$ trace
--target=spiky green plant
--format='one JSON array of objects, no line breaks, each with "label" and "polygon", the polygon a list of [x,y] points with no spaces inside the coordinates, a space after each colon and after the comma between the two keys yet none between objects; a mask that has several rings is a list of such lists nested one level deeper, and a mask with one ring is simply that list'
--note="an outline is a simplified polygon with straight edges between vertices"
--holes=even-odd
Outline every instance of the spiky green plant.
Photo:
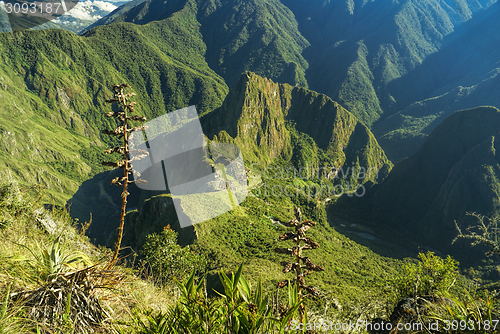
[{"label": "spiky green plant", "polygon": [[[118,122],[118,126],[112,131],[103,129],[102,133],[122,139],[122,145],[110,148],[105,151],[106,154],[117,153],[121,155],[121,159],[116,162],[102,162],[103,165],[110,166],[116,168],[122,168],[124,172],[122,177],[117,177],[112,179],[111,183],[122,187],[122,191],[121,195],[122,201],[120,220],[118,231],[118,236],[112,257],[107,266],[107,269],[111,268],[117,260],[123,235],[124,219],[125,219],[127,198],[129,194],[127,190],[129,184],[136,182],[146,182],[140,179],[140,174],[132,169],[131,160],[138,160],[150,154],[146,151],[129,147],[129,138],[131,140],[132,132],[138,130],[145,130],[147,126],[140,126],[129,128],[128,121],[136,121],[145,122],[146,118],[142,116],[129,116],[129,113],[133,113],[136,102],[129,102],[129,98],[136,95],[134,92],[124,93],[125,88],[131,88],[127,83],[119,85],[116,84],[111,87],[115,96],[111,99],[105,101],[108,103],[118,103],[119,112],[107,112],[106,117],[114,117]],[[128,176],[134,174],[138,177],[134,180],[130,180]]]},{"label": "spiky green plant", "polygon": [[449,255],[444,258],[439,257],[429,250],[427,253],[419,253],[418,258],[420,261],[416,263],[409,263],[404,266],[402,272],[391,280],[391,286],[398,300],[408,297],[413,297],[433,295],[448,295],[450,290],[454,287],[459,275],[458,269],[459,263]]},{"label": "spiky green plant", "polygon": [[[6,228],[13,222],[23,216],[27,217],[27,214],[33,206],[37,204],[43,195],[42,186],[37,184],[25,189],[20,189],[16,181],[12,180],[7,181],[0,182],[0,229]],[[22,196],[22,194],[33,190],[33,196],[31,196],[31,201],[26,200],[26,198]]]},{"label": "spiky green plant", "polygon": [[[282,241],[291,240],[295,242],[295,246],[291,248],[274,248],[275,252],[290,255],[295,259],[291,262],[284,261],[280,263],[283,265],[283,273],[294,272],[295,274],[293,281],[297,288],[298,295],[297,297],[298,301],[302,301],[303,297],[307,295],[317,296],[319,293],[312,287],[305,284],[305,276],[317,271],[324,271],[322,267],[314,264],[308,257],[302,255],[302,251],[319,248],[319,244],[310,238],[305,236],[305,232],[317,223],[309,220],[302,220],[301,208],[297,207],[294,210],[295,218],[284,224],[288,227],[294,227],[296,231],[291,231],[280,236],[279,239]],[[299,316],[301,323],[304,319],[305,311],[304,303],[299,308]],[[281,288],[290,284],[288,280],[277,283],[277,289]]]},{"label": "spiky green plant", "polygon": [[166,333],[181,334],[196,333],[200,334],[225,333],[250,334],[267,333],[288,333],[288,323],[300,306],[302,302],[298,300],[298,294],[296,286],[289,286],[289,294],[290,308],[283,313],[281,319],[274,319],[271,315],[271,308],[269,301],[269,294],[264,292],[261,281],[258,282],[256,289],[252,289],[250,285],[242,274],[243,267],[241,264],[236,273],[229,276],[222,271],[219,272],[219,277],[224,288],[224,292],[217,292],[221,298],[209,298],[206,289],[206,278],[204,277],[196,282],[194,269],[190,276],[184,283],[176,282],[181,294],[179,301],[165,312],[156,313],[151,311],[143,312],[146,318],[138,314],[134,315],[135,326],[140,334],[154,334]]},{"label": "spiky green plant", "polygon": [[500,328],[499,315],[498,292],[485,291],[469,291],[464,288],[459,296],[448,298],[443,298],[438,302],[433,303],[429,308],[427,322],[437,322],[439,327],[443,332],[470,333],[497,333]]},{"label": "spiky green plant", "polygon": [[71,269],[76,269],[80,263],[84,266],[91,264],[91,260],[83,253],[72,250],[68,247],[66,243],[61,242],[61,236],[53,240],[52,244],[48,246],[42,241],[30,244],[29,246],[22,243],[15,243],[19,246],[26,250],[32,257],[27,257],[19,254],[8,259],[14,263],[23,263],[26,265],[21,270],[29,279],[40,284],[44,284],[53,280],[60,274]]}]

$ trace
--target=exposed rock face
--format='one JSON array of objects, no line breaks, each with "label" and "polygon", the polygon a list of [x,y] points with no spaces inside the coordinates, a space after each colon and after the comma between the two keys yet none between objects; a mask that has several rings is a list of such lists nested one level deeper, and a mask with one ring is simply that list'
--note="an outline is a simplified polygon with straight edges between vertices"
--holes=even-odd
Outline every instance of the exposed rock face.
[{"label": "exposed rock face", "polygon": [[205,133],[211,138],[223,130],[233,138],[242,151],[246,153],[245,159],[257,160],[269,163],[281,154],[284,150],[289,149],[290,135],[285,126],[285,115],[282,107],[280,91],[280,85],[269,80],[264,79],[248,71],[240,77],[225,99],[222,106],[208,115],[204,120],[208,121],[209,127]]},{"label": "exposed rock face", "polygon": [[240,78],[228,94],[221,108],[215,110],[202,119],[206,136],[220,141],[233,142],[241,148],[245,161],[267,165],[276,158],[290,156],[295,148],[291,132],[295,130],[312,138],[318,148],[325,151],[331,163],[338,167],[357,163],[366,168],[374,168],[387,172],[392,166],[370,131],[353,115],[337,103],[326,96],[304,88],[291,86],[287,84],[278,84],[247,71]]}]

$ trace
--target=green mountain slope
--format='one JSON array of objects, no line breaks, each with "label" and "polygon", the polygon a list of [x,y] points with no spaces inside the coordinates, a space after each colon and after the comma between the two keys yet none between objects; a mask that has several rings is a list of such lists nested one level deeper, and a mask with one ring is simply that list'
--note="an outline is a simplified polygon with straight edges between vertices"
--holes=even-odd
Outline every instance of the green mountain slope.
[{"label": "green mountain slope", "polygon": [[500,3],[497,3],[488,10],[472,19],[455,33],[450,34],[445,46],[436,54],[429,57],[419,66],[406,76],[391,83],[395,96],[401,96],[411,89],[417,93],[416,98],[421,101],[411,104],[395,115],[376,125],[373,129],[387,153],[395,161],[410,155],[417,149],[427,135],[447,116],[459,109],[475,107],[481,105],[489,105],[500,107],[500,98],[498,94],[500,87],[500,56],[500,42],[494,38],[486,38],[497,33],[500,29],[498,18],[500,14]]},{"label": "green mountain slope", "polygon": [[[474,13],[489,5],[489,1],[440,1],[436,0],[402,1],[326,1],[320,0],[305,2],[298,0],[282,0],[284,4],[291,8],[297,18],[301,32],[312,45],[304,54],[310,65],[307,75],[311,88],[328,95],[351,111],[367,125],[371,125],[385,113],[384,117],[398,111],[401,96],[395,96],[389,83],[405,75],[416,67],[430,55],[440,50],[444,38],[458,26],[472,17]],[[416,92],[406,89],[404,98],[412,99]]]},{"label": "green mountain slope", "polygon": [[[274,285],[280,280],[286,279],[287,275],[282,273],[280,263],[287,258],[272,251],[277,247],[283,247],[284,243],[277,241],[279,235],[288,232],[278,221],[287,221],[293,217],[290,213],[294,206],[300,205],[306,217],[320,223],[310,233],[310,237],[319,243],[322,247],[307,254],[314,261],[325,268],[324,272],[309,276],[307,282],[316,287],[325,295],[325,300],[335,299],[338,304],[349,309],[354,304],[363,303],[371,299],[386,300],[392,297],[384,288],[386,280],[396,274],[401,262],[395,259],[382,256],[354,242],[331,227],[328,221],[323,207],[305,197],[257,196],[251,194],[237,209],[205,222],[195,225],[191,236],[197,237],[190,246],[192,250],[207,257],[209,272],[208,286],[220,289],[218,277],[214,276],[216,268],[236,268],[240,263],[244,263],[247,274],[252,281],[261,279]],[[172,200],[165,196],[157,196],[146,201],[140,211],[131,213],[127,221],[129,242],[134,236],[142,236],[145,228],[149,231],[160,230],[167,222],[175,227]],[[324,305],[319,299],[314,302],[319,312]],[[398,254],[392,250],[399,259],[410,254],[402,252]],[[180,236],[180,242],[186,242],[186,236]],[[378,307],[374,307],[378,312],[383,311]]]},{"label": "green mountain slope", "polygon": [[242,72],[250,70],[260,75],[282,83],[296,84],[306,87],[308,85],[305,75],[308,64],[302,55],[303,49],[310,45],[300,33],[293,13],[278,0],[262,1],[258,0],[218,1],[211,0],[207,1],[198,0],[198,19],[201,24],[201,31],[207,46],[207,62],[216,72],[226,79],[227,85],[232,85],[239,77]]},{"label": "green mountain slope", "polygon": [[[210,111],[220,104],[227,91],[224,81],[209,68],[204,59],[205,47],[196,26],[179,24],[190,13],[180,12],[170,19],[142,27],[127,23],[100,27],[83,37],[62,30],[29,31],[16,33],[0,34],[0,74],[2,85],[0,89],[4,103],[0,107],[3,146],[1,163],[4,171],[9,170],[21,180],[31,183],[39,181],[46,185],[59,202],[63,202],[78,189],[79,183],[103,169],[98,164],[102,158],[103,142],[108,138],[101,138],[100,130],[113,128],[103,113],[110,108],[103,101],[111,96],[110,87],[113,83],[128,82],[137,94],[138,111],[150,119],[187,105],[195,105],[201,113]],[[166,37],[166,42],[158,43]]]},{"label": "green mountain slope", "polygon": [[[287,186],[305,192],[316,186],[324,193],[312,195],[313,201],[324,200],[335,195],[331,189],[336,185],[353,188],[362,184],[380,182],[388,173],[392,166],[370,131],[349,112],[325,96],[312,91],[284,84],[279,84],[250,72],[243,74],[227,95],[221,107],[201,117],[204,133],[212,140],[234,143],[240,148],[249,174],[251,188],[264,189],[275,187],[280,190]],[[90,237],[103,244],[110,238],[118,222],[116,209],[120,199],[120,189],[109,184],[115,171],[97,175],[83,184],[70,201],[73,215],[83,221],[92,213],[94,222],[89,231]],[[158,231],[168,223],[160,219],[157,223],[145,224],[132,222],[129,243],[135,250],[147,234]],[[141,215],[152,215],[141,208],[150,197],[161,193],[132,189],[134,196],[128,199],[130,208],[140,209]],[[193,242],[192,229],[179,229],[179,224],[175,219],[169,223],[181,233],[181,241]],[[292,173],[300,170],[305,171],[302,176]],[[169,196],[161,201],[171,201]],[[113,201],[105,200],[109,196]],[[360,170],[364,171],[360,178]]]},{"label": "green mountain slope", "polygon": [[[323,205],[314,200],[303,195],[289,197],[277,194],[265,195],[263,191],[257,196],[252,192],[238,208],[212,219],[188,228],[180,229],[171,197],[167,194],[156,195],[139,202],[133,199],[129,206],[141,203],[138,207],[129,212],[126,217],[123,247],[131,246],[134,251],[140,250],[145,238],[149,233],[161,231],[167,224],[178,231],[180,244],[189,246],[192,251],[205,256],[208,262],[208,277],[207,292],[214,288],[221,289],[216,270],[230,271],[244,263],[245,273],[250,281],[254,282],[260,279],[273,288],[279,280],[287,279],[288,275],[282,273],[280,263],[288,258],[272,251],[277,247],[284,247],[284,243],[278,241],[278,236],[289,231],[278,222],[288,221],[295,206],[300,205],[305,216],[320,223],[307,234],[320,244],[320,248],[306,254],[314,261],[325,268],[325,271],[308,277],[308,282],[323,292],[325,300],[335,300],[336,304],[349,310],[355,305],[364,303],[375,298],[379,301],[393,300],[392,292],[385,289],[386,281],[395,276],[402,265],[402,257],[414,255],[399,249],[385,248],[385,254],[393,254],[394,258],[382,256],[366,247],[356,243],[331,227]],[[311,308],[323,313],[324,302],[320,299],[310,300]],[[376,306],[371,310],[384,313],[382,304]],[[110,176],[102,174],[98,177],[109,181]],[[118,222],[118,216],[113,216],[113,222]],[[97,224],[94,214],[92,225]],[[133,188],[130,194],[138,194]],[[114,226],[107,231],[112,233]],[[111,237],[109,244],[115,242]],[[99,196],[92,192],[92,196]]]},{"label": "green mountain slope", "polygon": [[249,70],[277,81],[307,86],[305,74],[308,64],[302,56],[302,50],[310,44],[299,33],[295,19],[291,11],[277,0],[273,0],[264,2],[255,0],[250,1],[234,0],[227,1],[179,0],[172,1],[152,0],[147,0],[132,8],[123,8],[115,13],[96,22],[94,26],[119,22],[132,22],[138,24],[143,24],[164,19],[179,11],[189,10],[196,12],[196,17],[190,24],[199,24],[204,41],[207,46],[206,59],[209,65],[231,85],[237,80],[242,72]]},{"label": "green mountain slope", "polygon": [[[215,1],[211,0],[180,0],[170,1],[148,0],[132,8],[122,8],[95,25],[126,21],[140,24],[163,19],[187,7],[196,12],[196,20],[207,46],[206,58],[209,65],[231,85],[235,82],[241,73],[248,70],[277,81],[311,88],[330,97],[344,106],[368,126],[401,110],[409,104],[423,99],[422,95],[429,85],[424,85],[417,89],[403,89],[395,82],[421,67],[422,63],[431,55],[439,53],[449,36],[470,20],[482,15],[485,8],[492,7],[493,1],[478,1],[472,0],[450,1],[441,0],[369,1],[356,0],[334,1],[315,0],[306,2],[297,0],[248,1],[236,0]],[[453,89],[456,85],[443,92]]]},{"label": "green mountain slope", "polygon": [[[309,90],[277,83],[249,72],[243,74],[227,95],[221,107],[201,117],[205,134],[211,139],[238,144],[241,149],[247,170],[250,190],[248,196],[240,206],[220,216],[187,228],[180,228],[172,198],[168,193],[160,194],[132,188],[128,200],[129,212],[126,219],[123,243],[138,251],[149,233],[161,231],[167,224],[179,232],[179,242],[184,245],[189,244],[192,250],[207,257],[210,270],[208,287],[217,287],[218,281],[213,274],[217,268],[233,268],[243,262],[251,280],[262,278],[273,283],[286,276],[281,272],[279,263],[284,259],[272,249],[280,246],[275,239],[287,230],[279,223],[290,219],[293,207],[300,205],[306,216],[320,223],[310,235],[321,244],[321,248],[310,254],[329,270],[311,277],[311,282],[329,296],[333,296],[343,305],[377,295],[390,298],[382,282],[395,274],[396,260],[385,258],[354,242],[332,229],[326,215],[324,204],[327,194],[311,194],[299,185],[328,184],[326,176],[295,177],[273,172],[282,168],[294,168],[320,166],[352,167],[353,162],[359,166],[382,170],[377,177],[376,173],[357,182],[381,181],[392,166],[369,130],[349,112],[327,97]],[[91,210],[93,221],[89,231],[91,239],[112,245],[118,217],[113,205],[104,198],[109,196],[116,205],[120,200],[120,188],[108,184],[116,171],[99,174],[83,183],[80,189],[70,201],[73,216],[78,212],[80,220],[87,220]],[[287,187],[292,191],[273,191]],[[394,251],[398,258],[405,254]],[[101,185],[103,190],[101,194],[97,192]]]},{"label": "green mountain slope", "polygon": [[451,241],[457,234],[454,224],[455,219],[461,227],[466,227],[473,221],[465,215],[468,211],[494,217],[499,213],[498,192],[500,185],[498,177],[499,166],[496,151],[498,147],[498,133],[500,126],[500,111],[493,107],[482,107],[457,112],[445,119],[428,137],[422,146],[414,155],[396,164],[389,176],[367,199],[371,204],[375,219],[382,224],[396,228],[419,241],[448,253],[451,248]]}]

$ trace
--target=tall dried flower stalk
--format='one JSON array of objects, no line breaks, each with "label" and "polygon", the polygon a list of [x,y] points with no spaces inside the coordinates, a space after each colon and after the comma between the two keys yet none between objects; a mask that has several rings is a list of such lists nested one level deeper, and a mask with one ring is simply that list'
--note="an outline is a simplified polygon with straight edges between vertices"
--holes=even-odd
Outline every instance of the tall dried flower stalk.
[{"label": "tall dried flower stalk", "polygon": [[[127,198],[129,192],[127,191],[128,185],[135,182],[139,183],[147,181],[141,180],[138,172],[133,170],[131,162],[145,157],[150,153],[144,150],[134,149],[129,142],[133,135],[132,131],[141,130],[145,130],[147,126],[128,127],[128,121],[134,121],[145,122],[147,117],[139,116],[129,116],[129,113],[133,113],[136,102],[129,102],[129,98],[136,95],[134,92],[124,93],[124,88],[131,88],[127,83],[119,85],[116,84],[111,87],[115,95],[112,99],[106,100],[106,103],[117,103],[119,111],[115,112],[108,112],[105,117],[113,117],[118,121],[118,125],[113,131],[107,130],[102,130],[102,133],[122,139],[122,146],[118,146],[110,148],[104,151],[105,154],[119,153],[123,158],[116,162],[103,161],[102,165],[118,168],[122,168],[124,172],[123,177],[117,177],[111,180],[112,184],[123,187],[121,195],[122,201],[120,223],[118,230],[118,238],[114,248],[114,252],[112,257],[106,268],[111,269],[117,260],[123,235],[124,219],[125,219]],[[128,180],[131,173],[136,176],[135,180]]]},{"label": "tall dried flower stalk", "polygon": [[[299,301],[302,300],[304,291],[307,295],[317,296],[319,292],[312,287],[305,284],[305,276],[317,271],[322,271],[325,269],[315,264],[308,258],[302,255],[302,250],[309,250],[319,248],[319,244],[310,238],[305,236],[305,232],[317,223],[309,220],[302,220],[301,208],[297,207],[294,210],[295,218],[283,224],[288,227],[294,227],[296,231],[291,231],[279,236],[279,240],[283,241],[290,240],[295,241],[295,246],[291,248],[275,248],[274,251],[278,253],[291,255],[294,259],[291,263],[286,261],[280,262],[283,267],[282,273],[295,272],[295,276],[293,280],[297,287]],[[289,285],[289,280],[278,282],[277,287],[279,289]],[[305,307],[301,304],[299,311],[300,321],[302,322],[303,316],[305,312]]]}]

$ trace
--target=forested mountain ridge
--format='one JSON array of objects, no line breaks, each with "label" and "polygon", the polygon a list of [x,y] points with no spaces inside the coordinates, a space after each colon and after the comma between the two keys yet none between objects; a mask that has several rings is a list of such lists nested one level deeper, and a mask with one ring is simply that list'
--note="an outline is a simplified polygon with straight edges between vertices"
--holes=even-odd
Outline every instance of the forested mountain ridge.
[{"label": "forested mountain ridge", "polygon": [[[246,71],[233,86],[220,107],[202,116],[200,120],[207,139],[219,142],[236,144],[241,151],[247,171],[256,179],[249,182],[249,187],[268,191],[268,187],[276,186],[279,190],[286,186],[294,192],[305,192],[304,196],[312,196],[313,201],[338,197],[332,187],[336,184],[347,193],[368,182],[372,184],[380,182],[387,176],[393,165],[387,158],[370,130],[353,115],[326,96],[300,87],[293,87],[287,84],[279,84]],[[98,192],[104,193],[111,198],[113,203],[119,203],[121,190],[107,182],[117,171],[99,174],[84,182],[69,202],[74,216],[83,221],[92,212],[94,224],[89,230],[89,236],[102,244],[106,243],[117,223],[115,206],[101,197]],[[130,244],[134,249],[140,246],[143,238],[149,233],[158,231],[163,227],[131,221]],[[162,193],[141,190],[135,187],[130,191],[135,194],[128,200],[130,207],[140,209],[149,197]],[[171,206],[172,218],[167,222],[182,234],[183,239],[193,240],[192,229],[181,229]],[[163,197],[160,201],[171,203],[170,197]],[[309,193],[309,189],[320,189],[319,193]],[[301,179],[301,185],[294,184]],[[141,212],[142,216],[150,214]],[[282,192],[278,196],[285,197]]]},{"label": "forested mountain ridge", "polygon": [[[291,142],[291,131],[297,131],[311,137],[318,149],[324,151],[328,161],[323,161],[326,166],[343,167],[357,162],[359,166],[385,171],[380,174],[386,174],[392,167],[370,130],[348,111],[326,96],[304,88],[275,83],[271,80],[262,78],[251,72],[245,72],[232,88],[221,107],[206,115],[202,120],[209,138],[223,131],[229,134],[247,155],[246,161],[268,164],[275,158],[289,155],[289,151],[297,150]],[[295,163],[297,168],[303,167]]]},{"label": "forested mountain ridge", "polygon": [[310,44],[300,35],[293,13],[278,0],[264,2],[256,0],[247,1],[179,0],[169,1],[147,0],[129,10],[123,10],[111,15],[112,21],[105,17],[93,25],[97,26],[103,23],[110,24],[114,22],[130,22],[141,24],[164,19],[179,11],[189,10],[195,13],[192,24],[199,25],[203,40],[207,46],[206,59],[211,68],[224,78],[229,86],[236,82],[242,72],[251,70],[260,75],[271,78],[276,81],[307,86],[305,71],[308,65],[300,53]]},{"label": "forested mountain ridge", "polygon": [[[270,1],[266,2],[230,0],[220,1],[171,1],[149,0],[131,9],[123,9],[95,25],[126,21],[142,24],[167,17],[184,6],[194,9],[207,49],[206,57],[208,64],[232,86],[241,72],[248,70],[278,82],[301,85],[327,95],[350,111],[370,127],[379,120],[383,120],[410,104],[434,96],[427,91],[428,85],[423,85],[421,90],[409,86],[402,89],[398,79],[406,77],[412,71],[426,67],[425,61],[429,56],[440,52],[450,34],[457,40],[464,34],[466,29],[460,29],[465,23],[490,10],[496,1],[447,1],[443,0],[403,1],[329,1],[317,0],[306,2],[295,0]],[[486,33],[480,39],[485,42],[493,35]],[[458,86],[440,87],[449,91]],[[425,68],[424,73],[435,71]],[[487,75],[480,70],[479,76]]]},{"label": "forested mountain ridge", "polygon": [[[422,62],[426,57],[440,49],[445,36],[451,33],[458,25],[471,18],[475,12],[488,5],[486,1],[481,4],[476,1],[438,1],[434,0],[414,1],[311,1],[313,5],[296,0],[283,0],[283,3],[290,7],[295,14],[299,23],[300,30],[312,45],[306,57],[310,65],[308,76],[311,88],[330,96],[350,110],[368,125],[372,124],[385,114],[384,118],[399,109],[399,97],[395,97],[388,84],[394,80],[404,76]],[[412,98],[414,91],[405,91]]]},{"label": "forested mountain ridge", "polygon": [[[419,94],[416,98],[417,102],[412,103],[394,115],[376,125],[373,129],[381,143],[393,160],[397,161],[415,152],[425,138],[442,120],[455,111],[485,105],[500,107],[500,98],[497,92],[500,90],[500,57],[500,42],[495,38],[488,38],[484,36],[493,36],[500,28],[498,17],[500,16],[500,3],[496,3],[491,8],[468,21],[455,32],[449,35],[440,51],[430,56],[426,60],[407,75],[394,81],[390,85],[396,96],[403,96],[408,91],[412,90]],[[412,101],[406,100],[403,106]]]},{"label": "forested mountain ridge", "polygon": [[446,253],[460,254],[462,259],[472,260],[469,246],[460,245],[452,248],[451,243],[458,233],[455,227],[455,220],[463,230],[470,225],[477,224],[476,218],[469,216],[468,213],[475,213],[489,217],[495,217],[499,215],[500,181],[500,161],[497,153],[500,127],[500,111],[493,107],[481,107],[456,112],[448,117],[431,132],[420,149],[410,157],[401,161],[395,165],[389,176],[364,199],[364,203],[371,206],[369,210],[372,219],[385,226],[392,226],[411,238]]},{"label": "forested mountain ridge", "polygon": [[[102,169],[100,162],[103,157],[103,142],[109,139],[101,137],[100,130],[112,128],[110,121],[103,115],[109,109],[104,100],[111,97],[110,86],[117,82],[128,82],[135,90],[140,113],[151,119],[172,110],[195,104],[201,113],[209,111],[220,105],[228,89],[223,80],[210,69],[204,59],[204,43],[197,38],[197,26],[186,25],[182,30],[176,22],[184,19],[184,13],[179,13],[170,19],[145,26],[139,26],[128,23],[99,27],[84,37],[60,30],[28,31],[0,34],[0,45],[2,61],[0,68],[1,85],[0,92],[4,102],[0,109],[2,119],[11,121],[2,123],[3,149],[0,153],[4,171],[10,171],[21,180],[31,183],[39,182],[47,186],[58,201],[67,199],[78,187],[79,183]],[[156,43],[165,36],[169,36],[166,42]],[[176,25],[175,32],[169,28]],[[178,45],[178,51],[171,45]]]}]

